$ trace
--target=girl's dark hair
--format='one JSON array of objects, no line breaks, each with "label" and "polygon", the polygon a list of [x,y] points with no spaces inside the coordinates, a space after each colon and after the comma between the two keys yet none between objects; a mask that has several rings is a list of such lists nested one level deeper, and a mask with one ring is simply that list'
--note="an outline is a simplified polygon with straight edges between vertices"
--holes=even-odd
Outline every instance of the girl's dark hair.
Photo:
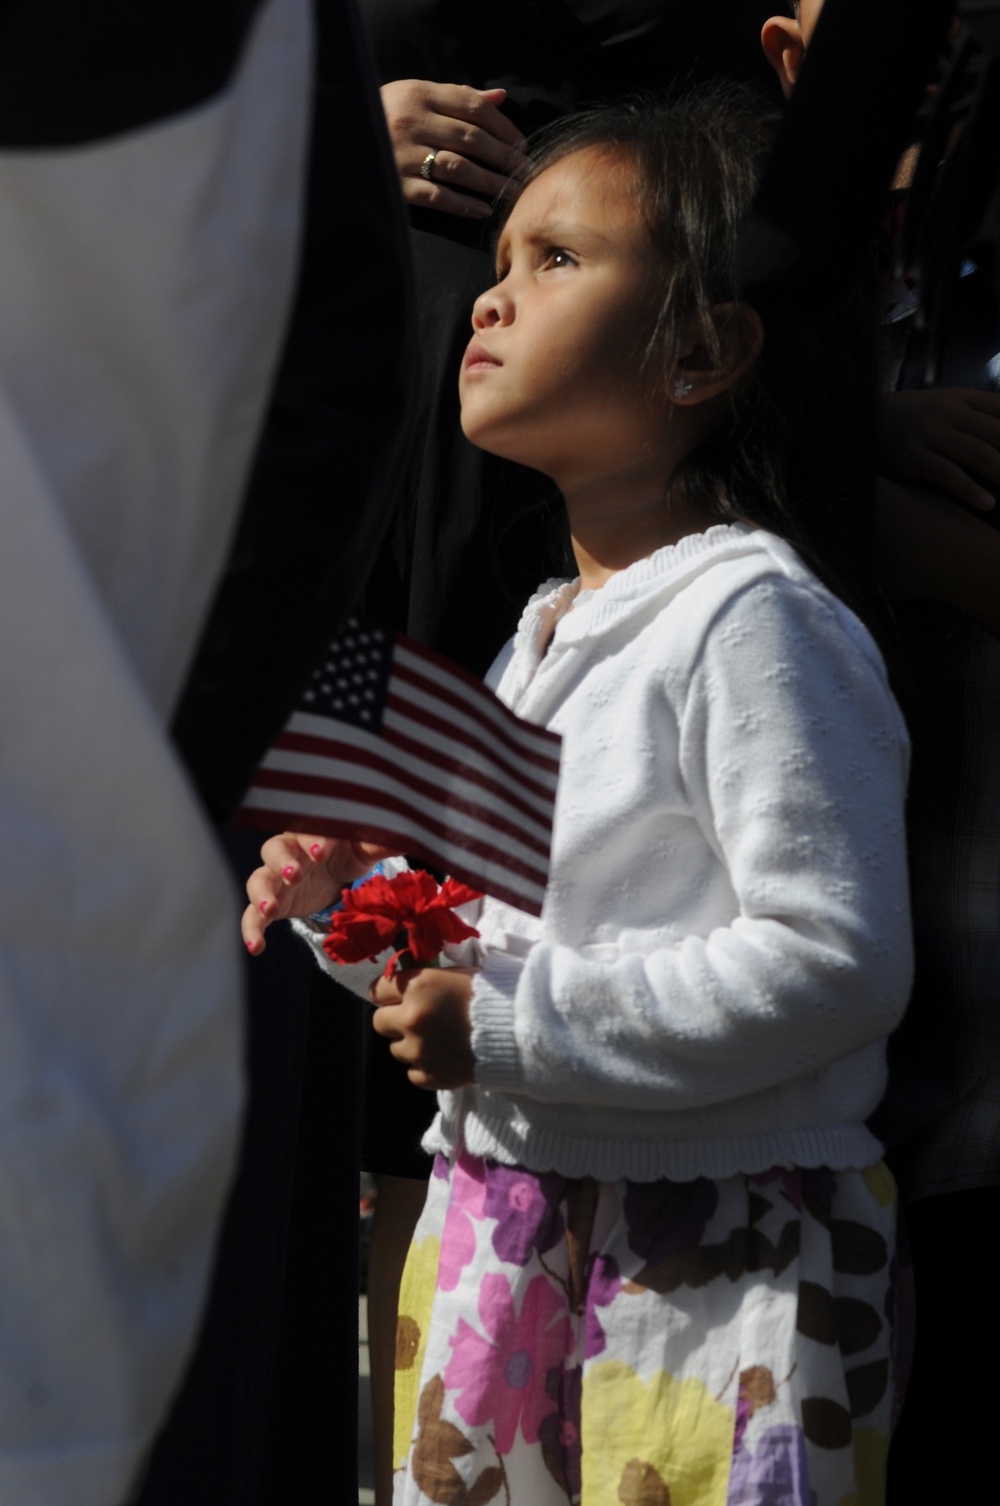
[{"label": "girl's dark hair", "polygon": [[[877,316],[873,290],[858,279],[852,292],[830,313],[798,307],[766,312],[764,350],[734,392],[721,424],[671,479],[706,514],[721,521],[749,520],[789,540],[820,578],[876,628],[882,607],[871,581]],[[578,151],[596,148],[630,175],[662,268],[662,297],[642,359],[652,382],[674,383],[679,340],[693,316],[701,322],[709,345],[719,345],[718,308],[741,300],[733,279],[736,248],[778,120],[750,88],[722,84],[665,96],[638,96],[561,120],[531,142],[534,174]]]}]

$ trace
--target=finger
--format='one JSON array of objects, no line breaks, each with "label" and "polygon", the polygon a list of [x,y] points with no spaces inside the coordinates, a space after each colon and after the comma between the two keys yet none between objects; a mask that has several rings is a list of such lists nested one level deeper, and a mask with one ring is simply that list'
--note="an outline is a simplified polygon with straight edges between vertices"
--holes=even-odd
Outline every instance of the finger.
[{"label": "finger", "polygon": [[380,995],[375,984],[369,991],[369,997],[377,1006],[372,1018],[372,1025],[377,1033],[391,1039],[400,1039],[402,1034],[400,1017],[398,1011],[401,1001],[399,997]]},{"label": "finger", "polygon": [[431,1092],[437,1091],[439,1086],[438,1079],[419,1068],[411,1067],[407,1073],[408,1078],[415,1087]]},{"label": "finger", "polygon": [[525,138],[513,121],[498,108],[506,97],[506,91],[502,89],[477,90],[471,86],[429,83],[425,87],[425,99],[428,107],[439,115],[472,127],[479,133],[490,137],[499,145],[521,152],[525,145]]},{"label": "finger", "polygon": [[952,431],[948,436],[947,443],[936,446],[940,458],[953,463],[964,471],[973,473],[973,478],[981,482],[978,490],[982,491],[982,481],[1000,487],[1000,451],[987,441],[968,432]]},{"label": "finger", "polygon": [[1000,393],[971,389],[961,391],[969,408],[995,419],[1000,420]]},{"label": "finger", "polygon": [[259,908],[252,903],[245,910],[241,920],[241,933],[248,951],[252,955],[259,955],[265,948],[264,932],[267,922],[261,913]]},{"label": "finger", "polygon": [[[414,142],[414,151],[419,153],[419,145],[426,143],[426,150],[450,151],[464,158],[471,158],[483,166],[493,169],[504,176],[524,177],[530,170],[532,165],[529,158],[520,149],[500,140],[475,124],[441,114],[430,114],[422,125],[419,136]],[[420,161],[426,155],[426,151],[420,155]]]},{"label": "finger", "polygon": [[921,470],[921,481],[938,488],[977,511],[989,511],[995,504],[995,498],[987,492],[958,465],[940,456],[928,456]]},{"label": "finger", "polygon": [[281,877],[287,883],[295,883],[301,878],[305,859],[311,845],[315,845],[320,839],[311,837],[307,834],[298,834],[287,832],[266,841],[261,850],[261,858],[266,868],[277,877]]},{"label": "finger", "polygon": [[403,195],[407,202],[415,206],[450,214],[469,219],[483,221],[493,214],[492,205],[484,200],[417,178],[407,176],[402,179]]},{"label": "finger", "polygon": [[[958,458],[955,449],[963,438],[971,439],[991,453],[996,465],[1000,468],[1000,420],[970,409],[964,411],[953,427],[940,435],[936,448],[947,455]],[[978,468],[983,468],[981,463]]]},{"label": "finger", "polygon": [[446,188],[452,188],[477,193],[492,200],[504,197],[516,197],[520,190],[519,182],[508,174],[494,172],[477,164],[468,158],[451,151],[442,149],[438,151],[430,172],[430,183]]}]

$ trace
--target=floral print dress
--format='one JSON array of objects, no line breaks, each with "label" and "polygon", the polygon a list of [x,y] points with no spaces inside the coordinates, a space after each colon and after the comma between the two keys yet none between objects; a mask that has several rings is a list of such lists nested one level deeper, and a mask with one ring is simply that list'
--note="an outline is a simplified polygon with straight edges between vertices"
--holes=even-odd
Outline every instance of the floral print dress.
[{"label": "floral print dress", "polygon": [[696,1182],[607,1183],[535,1173],[462,1154],[450,1165],[439,1156],[403,1278],[397,1341],[394,1506],[623,1506],[879,1506],[884,1497],[885,1460],[911,1323],[908,1281],[898,1282],[894,1248],[896,1188],[882,1164],[863,1171],[795,1170]]}]

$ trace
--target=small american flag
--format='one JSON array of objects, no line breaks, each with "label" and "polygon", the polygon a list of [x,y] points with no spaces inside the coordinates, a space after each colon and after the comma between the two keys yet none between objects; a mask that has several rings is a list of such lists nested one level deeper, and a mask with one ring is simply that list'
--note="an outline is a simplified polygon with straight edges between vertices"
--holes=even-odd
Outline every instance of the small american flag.
[{"label": "small american flag", "polygon": [[478,889],[533,914],[540,915],[547,877],[560,748],[559,736],[521,720],[476,679],[442,657],[382,627],[352,617],[331,644],[286,727],[257,772],[237,820],[239,824],[372,840],[420,857]]}]

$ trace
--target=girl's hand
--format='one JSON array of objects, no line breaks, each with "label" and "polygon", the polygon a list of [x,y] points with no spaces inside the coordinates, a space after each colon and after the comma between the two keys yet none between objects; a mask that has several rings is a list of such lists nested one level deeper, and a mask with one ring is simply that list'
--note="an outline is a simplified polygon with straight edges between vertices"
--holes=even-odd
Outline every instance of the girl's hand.
[{"label": "girl's hand", "polygon": [[972,508],[985,512],[994,506],[995,496],[983,488],[983,482],[995,490],[1000,488],[1000,394],[962,389],[894,392],[879,398],[879,472],[898,480],[907,480],[940,490]]},{"label": "girl's hand", "polygon": [[[518,128],[498,109],[507,95],[504,89],[476,90],[470,86],[406,79],[383,85],[381,96],[404,196],[410,204],[468,218],[485,219],[491,215],[491,204],[470,195],[481,194],[492,200],[501,197],[515,199],[519,190],[517,180],[529,164],[523,152],[525,142]],[[438,151],[426,177],[420,171],[430,151]]]},{"label": "girl's hand", "polygon": [[432,1090],[454,1090],[474,1081],[474,1059],[471,1047],[470,1003],[476,970],[456,967],[412,969],[387,978],[379,977],[369,994],[378,1007],[371,1021],[376,1031],[391,1041],[391,1054],[407,1065],[409,1078],[416,1086]]},{"label": "girl's hand", "polygon": [[343,887],[368,873],[382,858],[399,855],[376,844],[288,832],[265,841],[261,851],[263,866],[252,872],[245,888],[250,902],[242,918],[241,930],[247,949],[255,956],[264,950],[264,931],[274,920],[307,916],[335,904]]}]

